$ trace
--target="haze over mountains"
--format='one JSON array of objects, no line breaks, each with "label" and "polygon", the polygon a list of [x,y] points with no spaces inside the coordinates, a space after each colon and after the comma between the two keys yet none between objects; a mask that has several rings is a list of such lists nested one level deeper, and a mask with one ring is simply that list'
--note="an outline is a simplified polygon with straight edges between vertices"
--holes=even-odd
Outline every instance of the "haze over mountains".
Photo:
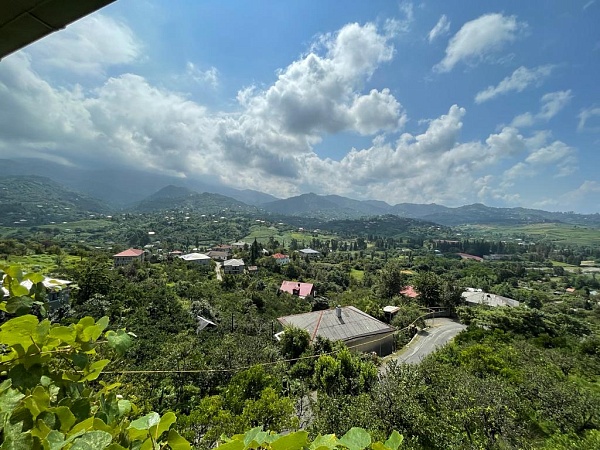
[{"label": "haze over mountains", "polygon": [[[51,222],[77,220],[96,214],[113,214],[119,212],[149,213],[165,210],[188,210],[211,214],[226,210],[257,214],[326,220],[341,220],[390,215],[451,226],[466,224],[518,224],[558,222],[587,226],[600,226],[600,214],[585,215],[520,208],[497,208],[476,204],[452,208],[435,204],[421,204],[403,203],[391,205],[381,201],[360,201],[336,195],[318,195],[311,193],[283,199],[276,199],[269,195],[254,191],[240,191],[208,184],[212,192],[202,192],[191,187],[172,184],[155,189],[156,185],[171,178],[163,176],[155,177],[144,174],[125,171],[103,175],[101,171],[90,171],[86,174],[75,171],[76,176],[71,176],[65,168],[55,171],[54,163],[27,165],[29,173],[18,176],[0,176],[0,224],[6,226],[47,224]],[[3,174],[22,171],[23,165],[9,161]],[[66,186],[47,178],[31,174],[45,170],[52,178],[59,178]],[[86,186],[86,191],[79,191],[76,186]],[[114,197],[120,194],[117,202]]]}]

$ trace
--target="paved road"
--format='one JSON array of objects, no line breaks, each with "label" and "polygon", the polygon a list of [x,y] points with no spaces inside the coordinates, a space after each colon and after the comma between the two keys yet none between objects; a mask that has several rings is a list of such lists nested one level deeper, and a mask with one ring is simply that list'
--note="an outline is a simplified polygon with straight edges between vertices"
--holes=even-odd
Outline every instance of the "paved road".
[{"label": "paved road", "polygon": [[393,356],[390,360],[412,364],[418,363],[426,356],[434,351],[438,348],[443,346],[456,336],[460,331],[464,330],[466,326],[446,318],[431,319],[426,321],[428,328],[420,332],[404,349]]}]

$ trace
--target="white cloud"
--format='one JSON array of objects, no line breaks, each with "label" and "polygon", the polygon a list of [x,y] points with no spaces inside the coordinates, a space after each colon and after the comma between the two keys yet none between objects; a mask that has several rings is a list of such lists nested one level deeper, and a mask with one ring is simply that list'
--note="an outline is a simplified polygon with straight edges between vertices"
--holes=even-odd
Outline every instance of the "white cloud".
[{"label": "white cloud", "polygon": [[505,78],[496,86],[490,86],[484,90],[476,94],[475,99],[475,103],[482,103],[489,100],[512,91],[521,92],[531,85],[539,86],[544,79],[550,75],[554,67],[551,65],[544,65],[533,69],[529,69],[523,66],[519,67],[509,76]]},{"label": "white cloud", "polygon": [[[279,71],[273,83],[265,87],[250,86],[238,92],[236,112],[213,112],[182,94],[153,85],[144,77],[129,73],[109,78],[94,89],[54,87],[34,71],[24,52],[8,56],[0,65],[0,155],[40,156],[95,167],[111,164],[188,177],[217,176],[223,183],[242,188],[252,188],[283,196],[309,191],[333,193],[361,198],[376,198],[389,201],[434,202],[456,205],[472,202],[474,198],[492,198],[500,202],[517,201],[519,195],[498,184],[501,177],[495,173],[499,163],[518,160],[533,172],[539,168],[558,167],[556,175],[574,168],[575,151],[560,142],[548,143],[549,136],[541,133],[525,138],[516,128],[506,127],[483,140],[461,141],[460,137],[467,111],[455,104],[439,117],[421,121],[411,133],[392,134],[405,126],[407,115],[390,90],[383,87],[367,90],[363,87],[379,67],[393,58],[392,36],[371,25],[349,24],[335,33],[322,36],[312,50]],[[372,136],[372,144],[367,148],[350,150],[340,161],[319,157],[313,148],[328,134],[342,131]],[[543,114],[549,114],[564,95],[545,96]],[[195,74],[196,65],[187,67]]]},{"label": "white cloud", "polygon": [[552,208],[563,211],[574,211],[593,214],[598,212],[597,207],[597,199],[600,195],[600,182],[593,180],[585,180],[577,188],[555,197],[545,199],[536,203],[535,207],[547,209]]},{"label": "white cloud", "polygon": [[572,97],[571,90],[567,90],[565,91],[559,91],[545,94],[541,100],[542,105],[540,111],[537,116],[540,119],[549,120],[555,116],[571,101]]},{"label": "white cloud", "polygon": [[187,62],[186,67],[186,75],[193,81],[200,84],[205,84],[210,86],[215,89],[219,83],[219,72],[215,67],[211,67],[204,71],[201,70],[197,67],[191,62]]},{"label": "white cloud", "polygon": [[36,62],[42,67],[48,66],[68,70],[80,75],[102,76],[106,67],[131,63],[140,57],[141,45],[135,37],[131,29],[124,23],[102,14],[97,13],[86,17],[74,23],[59,33],[55,33],[34,44],[27,49],[35,58]]},{"label": "white cloud", "polygon": [[447,34],[450,28],[450,22],[446,15],[442,15],[434,27],[430,31],[428,34],[428,41],[431,43],[436,39]]},{"label": "white cloud", "polygon": [[498,13],[484,15],[464,24],[460,30],[452,37],[446,49],[446,56],[433,69],[439,72],[449,72],[460,62],[475,63],[479,62],[491,53],[501,50],[505,44],[515,41],[526,27],[525,22],[518,22],[516,16],[504,16]]},{"label": "white cloud", "polygon": [[600,124],[597,120],[595,125],[589,126],[588,121],[592,120],[600,116],[600,107],[591,107],[582,110],[578,116],[579,120],[577,131],[591,131],[596,132],[600,131]]},{"label": "white cloud", "polygon": [[516,116],[511,123],[511,127],[522,128],[529,127],[539,122],[548,121],[554,117],[571,101],[572,97],[571,90],[553,92],[543,95],[540,101],[541,105],[539,112],[535,114],[529,112]]},{"label": "white cloud", "polygon": [[[394,50],[387,37],[379,33],[374,24],[363,25],[351,24],[342,28],[338,33],[325,35],[319,39],[319,45],[314,47],[310,53],[279,71],[277,81],[266,90],[246,89],[238,93],[238,98],[246,108],[244,114],[263,121],[265,127],[274,127],[285,133],[316,138],[324,133],[334,133],[346,130],[355,131],[362,134],[371,134],[381,130],[394,130],[405,121],[401,106],[387,89],[382,91],[373,90],[367,95],[360,94],[361,87],[381,63],[391,60]],[[318,49],[324,49],[324,56],[318,53]]]}]

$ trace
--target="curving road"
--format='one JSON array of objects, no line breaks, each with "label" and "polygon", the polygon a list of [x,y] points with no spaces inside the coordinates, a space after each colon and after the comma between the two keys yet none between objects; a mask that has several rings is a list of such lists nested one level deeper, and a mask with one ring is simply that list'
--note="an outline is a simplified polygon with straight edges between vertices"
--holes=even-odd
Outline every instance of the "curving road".
[{"label": "curving road", "polygon": [[393,355],[389,361],[395,360],[401,363],[415,364],[420,362],[423,358],[446,344],[451,340],[459,333],[467,327],[462,324],[446,318],[431,319],[426,321],[428,328],[418,333],[414,338],[400,353]]}]

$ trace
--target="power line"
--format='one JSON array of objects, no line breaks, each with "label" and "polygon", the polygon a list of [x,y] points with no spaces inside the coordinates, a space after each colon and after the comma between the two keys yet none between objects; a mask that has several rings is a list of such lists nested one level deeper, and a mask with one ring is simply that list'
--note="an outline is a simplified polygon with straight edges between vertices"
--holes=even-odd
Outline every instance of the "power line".
[{"label": "power line", "polygon": [[[170,369],[148,370],[121,370],[103,371],[100,375],[104,374],[119,375],[142,374],[156,374],[201,373],[225,373],[238,372],[258,366],[263,366],[263,367],[275,365],[281,363],[286,363],[317,358],[327,355],[333,355],[338,353],[344,349],[334,350],[334,351],[300,357],[260,363],[233,368],[223,369],[184,369],[174,370]],[[415,323],[431,313],[431,311],[418,317],[412,322],[404,328],[395,330],[392,334],[397,334],[413,327]],[[386,335],[382,337],[368,342],[369,344],[376,343],[386,339],[390,336]],[[350,350],[365,344],[357,344],[345,347]]]}]

